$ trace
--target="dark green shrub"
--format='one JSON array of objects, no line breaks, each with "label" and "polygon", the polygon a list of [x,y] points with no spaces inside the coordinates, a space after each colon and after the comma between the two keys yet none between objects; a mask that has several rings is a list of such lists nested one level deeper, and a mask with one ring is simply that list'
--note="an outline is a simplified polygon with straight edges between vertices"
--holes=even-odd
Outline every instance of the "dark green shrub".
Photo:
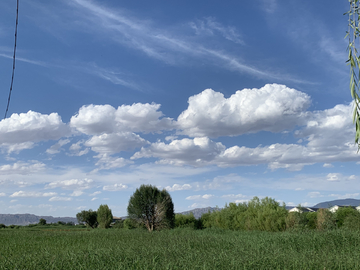
[{"label": "dark green shrub", "polygon": [[40,219],[38,224],[41,225],[46,225],[46,220],[42,218]]},{"label": "dark green shrub", "polygon": [[120,219],[122,220],[117,220],[112,226],[112,228],[119,229],[125,228],[124,227],[124,221],[126,220],[124,220]]},{"label": "dark green shrub", "polygon": [[124,220],[123,224],[123,228],[126,229],[134,229],[139,227],[139,223],[136,220],[128,218]]},{"label": "dark green shrub", "polygon": [[199,221],[194,217],[193,213],[191,213],[186,215],[180,214],[176,214],[175,217],[175,227],[183,228],[187,228],[198,229],[202,227],[200,226],[199,225],[200,221]]},{"label": "dark green shrub", "polygon": [[97,212],[90,209],[88,211],[84,210],[78,213],[77,214],[76,216],[79,223],[84,223],[88,226],[92,228],[96,228],[98,226],[97,217]]},{"label": "dark green shrub", "polygon": [[274,199],[266,197],[260,200],[257,196],[247,203],[238,203],[240,204],[231,203],[220,211],[216,211],[205,215],[201,218],[202,224],[206,229],[211,227],[234,230],[249,230],[272,231],[274,232],[279,231],[284,231],[286,228],[286,218],[288,213],[284,206],[280,206]]},{"label": "dark green shrub", "polygon": [[317,223],[316,227],[317,229],[322,231],[325,230],[331,230],[336,228],[336,224],[334,216],[334,214],[327,209],[323,208],[321,209],[319,209],[317,213]]},{"label": "dark green shrub", "polygon": [[5,228],[6,228],[6,225],[1,223],[0,225],[0,229]]},{"label": "dark green shrub", "polygon": [[316,229],[317,221],[317,212],[309,212],[306,214],[307,222],[307,228],[312,229]]},{"label": "dark green shrub", "polygon": [[350,215],[346,217],[343,223],[343,226],[341,227],[346,228],[352,230],[360,230],[360,215]]},{"label": "dark green shrub", "polygon": [[352,216],[360,216],[360,213],[355,209],[351,207],[340,207],[336,212],[335,214],[336,224],[338,228],[342,227],[344,222],[345,221],[347,217]]},{"label": "dark green shrub", "polygon": [[100,228],[109,228],[111,223],[112,223],[113,217],[111,210],[108,206],[108,205],[104,204],[106,205],[100,205],[97,211],[97,221],[99,225]]}]

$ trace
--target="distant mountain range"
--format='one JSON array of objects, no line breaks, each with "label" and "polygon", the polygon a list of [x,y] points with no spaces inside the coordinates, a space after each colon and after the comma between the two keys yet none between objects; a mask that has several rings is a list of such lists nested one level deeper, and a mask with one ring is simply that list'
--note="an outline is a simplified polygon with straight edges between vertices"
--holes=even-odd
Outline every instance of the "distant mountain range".
[{"label": "distant mountain range", "polygon": [[76,223],[78,222],[76,218],[70,217],[62,217],[42,216],[38,216],[31,214],[0,214],[0,224],[11,225],[20,225],[25,226],[31,224],[38,223],[41,218],[46,220],[47,223],[57,223],[58,221],[67,222],[72,222]]},{"label": "distant mountain range", "polygon": [[[77,223],[77,219],[72,217],[62,217],[42,216],[38,216],[31,214],[0,214],[0,224],[11,225],[19,225],[26,226],[26,225],[38,223],[41,218],[45,219],[49,223],[57,223],[58,221],[67,222],[72,222]],[[341,200],[336,200],[319,203],[312,207],[319,208],[328,208],[334,205],[353,206],[360,206],[360,200],[354,199],[343,199]],[[200,218],[202,214],[221,210],[223,208],[209,207],[204,208],[198,208],[191,210],[178,213],[186,215],[192,213],[193,213],[195,218]],[[287,209],[291,209],[293,206],[287,206]],[[126,216],[121,218],[127,218]]]},{"label": "distant mountain range", "polygon": [[193,213],[195,218],[197,219],[201,217],[202,214],[210,212],[218,211],[222,209],[222,208],[207,207],[205,208],[197,208],[192,210],[186,211],[179,213],[180,214],[186,215],[192,213]]},{"label": "distant mountain range", "polygon": [[[43,216],[39,216],[31,214],[0,214],[0,224],[5,224],[6,226],[11,225],[18,225],[25,226],[30,224],[34,224],[38,223],[41,218],[45,219],[47,223],[56,223],[59,221],[66,222],[71,222],[78,223],[77,219],[72,217],[61,217]],[[193,213],[195,218],[200,218],[202,214],[219,210],[222,208],[207,207],[205,208],[198,208],[188,211],[182,212],[179,214],[188,214],[192,212]],[[125,216],[120,218],[125,219],[128,218]]]},{"label": "distant mountain range", "polygon": [[350,198],[346,199],[336,200],[319,203],[313,206],[315,208],[328,208],[335,205],[344,206],[359,206],[360,204],[360,200],[356,199],[353,199]]}]

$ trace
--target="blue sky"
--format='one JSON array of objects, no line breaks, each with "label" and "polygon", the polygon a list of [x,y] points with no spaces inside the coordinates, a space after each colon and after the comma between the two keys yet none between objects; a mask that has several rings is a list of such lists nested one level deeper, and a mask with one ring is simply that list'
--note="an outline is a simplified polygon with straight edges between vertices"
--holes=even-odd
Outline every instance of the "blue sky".
[{"label": "blue sky", "polygon": [[[108,204],[116,217],[125,215],[129,198],[140,184],[151,184],[170,191],[177,213],[198,207],[215,206],[223,207],[225,203],[246,201],[255,196],[262,197],[269,196],[287,204],[310,206],[319,202],[341,198],[359,198],[359,155],[354,144],[354,127],[351,120],[352,105],[348,88],[349,70],[345,63],[347,42],[344,38],[347,25],[348,0],[323,3],[319,1],[227,1],[226,5],[217,1],[140,1],[36,0],[20,2],[17,53],[14,87],[7,120],[0,121],[0,207],[2,213],[28,213],[58,216],[74,216],[82,209],[97,209],[100,204]],[[0,110],[5,112],[11,75],[16,1],[1,1],[0,9]]]}]

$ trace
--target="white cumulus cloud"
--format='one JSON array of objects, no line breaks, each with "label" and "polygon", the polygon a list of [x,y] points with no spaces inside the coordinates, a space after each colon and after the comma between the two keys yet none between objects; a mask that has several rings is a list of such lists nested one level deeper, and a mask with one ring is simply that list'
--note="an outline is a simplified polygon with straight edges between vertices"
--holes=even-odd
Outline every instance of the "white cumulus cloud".
[{"label": "white cumulus cloud", "polygon": [[130,132],[120,132],[116,133],[96,135],[86,142],[85,141],[85,146],[91,147],[93,151],[104,154],[112,154],[117,153],[122,151],[131,150],[135,148],[141,147],[148,143],[149,143],[138,135]]},{"label": "white cumulus cloud", "polygon": [[49,201],[70,201],[73,199],[69,197],[62,197],[56,196],[51,198],[50,197]]},{"label": "white cumulus cloud", "polygon": [[212,198],[213,197],[215,196],[211,194],[206,194],[204,195],[194,195],[186,197],[186,200],[200,200],[204,199],[207,200]]},{"label": "white cumulus cloud", "polygon": [[46,153],[51,154],[55,154],[60,152],[62,146],[63,146],[69,143],[71,141],[68,139],[64,139],[66,140],[60,140],[56,143],[46,150]]},{"label": "white cumulus cloud", "polygon": [[219,142],[212,142],[209,138],[203,137],[201,138],[174,140],[168,144],[161,142],[154,143],[149,146],[151,147],[143,148],[132,156],[131,159],[154,157],[160,158],[162,163],[166,163],[178,165],[189,164],[194,166],[207,164],[218,156],[222,152],[225,150],[225,146]]},{"label": "white cumulus cloud", "polygon": [[42,192],[24,191],[17,191],[19,192],[15,192],[9,197],[49,197],[57,195],[57,193],[53,192],[42,193]]},{"label": "white cumulus cloud", "polygon": [[173,121],[169,118],[164,118],[162,112],[158,111],[161,105],[157,104],[149,104],[135,103],[131,105],[124,105],[120,106],[116,109],[109,105],[90,105],[81,107],[76,115],[71,118],[70,122],[70,126],[85,134],[92,135],[99,135],[103,133],[128,132],[142,132],[146,133],[153,132],[159,132],[163,130],[173,129]]},{"label": "white cumulus cloud", "polygon": [[189,105],[187,109],[181,113],[177,121],[182,133],[194,137],[200,137],[205,136],[210,137],[229,136],[233,136],[261,131],[279,132],[287,129],[291,129],[297,125],[303,123],[303,115],[310,103],[310,97],[304,93],[287,87],[283,85],[273,84],[268,84],[259,89],[246,89],[240,90],[228,98],[225,98],[223,94],[215,91],[211,89],[207,89],[197,95],[190,97],[188,101]]},{"label": "white cumulus cloud", "polygon": [[193,187],[189,184],[185,184],[181,185],[177,184],[174,184],[172,187],[170,186],[165,187],[166,190],[171,192],[172,191],[188,190],[192,188]]},{"label": "white cumulus cloud", "polygon": [[115,183],[117,184],[109,185],[107,185],[103,187],[103,190],[108,191],[117,191],[127,189],[128,187],[127,185],[119,184]]},{"label": "white cumulus cloud", "polygon": [[39,172],[45,169],[45,164],[42,163],[37,161],[35,161],[31,163],[17,162],[12,164],[8,164],[0,166],[0,175],[4,175],[17,174],[25,175]]},{"label": "white cumulus cloud", "polygon": [[[7,149],[10,151],[19,151],[23,149],[32,148],[33,146],[33,142],[48,140],[56,140],[61,138],[70,134],[70,129],[66,124],[62,122],[61,117],[56,113],[52,113],[48,115],[32,111],[28,111],[27,113],[13,114],[8,118],[0,121],[0,147]],[[10,149],[12,145],[16,145],[14,149]]]},{"label": "white cumulus cloud", "polygon": [[92,187],[94,181],[92,179],[88,179],[86,178],[84,179],[79,179],[63,180],[55,181],[50,183],[46,185],[46,188],[52,188],[50,189],[56,188],[60,188],[72,190],[82,190],[91,188],[91,185]]}]

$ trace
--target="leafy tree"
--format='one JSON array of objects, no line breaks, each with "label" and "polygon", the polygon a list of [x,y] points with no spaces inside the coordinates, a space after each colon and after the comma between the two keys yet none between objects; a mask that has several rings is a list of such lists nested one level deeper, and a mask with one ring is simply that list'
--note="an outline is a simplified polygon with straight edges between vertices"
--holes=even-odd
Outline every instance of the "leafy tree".
[{"label": "leafy tree", "polygon": [[38,224],[41,225],[46,225],[46,220],[42,218],[40,219]]},{"label": "leafy tree", "polygon": [[310,212],[306,214],[307,222],[307,228],[312,229],[316,229],[317,219],[317,212]]},{"label": "leafy tree", "polygon": [[360,80],[360,63],[359,46],[359,42],[356,42],[356,39],[360,37],[360,19],[359,0],[349,0],[350,8],[347,13],[349,17],[348,30],[346,34],[345,38],[348,37],[349,42],[347,50],[348,50],[348,58],[347,62],[350,67],[350,89],[351,95],[354,101],[353,120],[355,124],[355,131],[356,129],[355,138],[355,142],[358,146],[358,149],[360,149],[360,98],[359,96],[360,92],[359,78]]},{"label": "leafy tree", "polygon": [[6,228],[6,225],[1,223],[0,225],[0,229],[5,228]]},{"label": "leafy tree", "polygon": [[82,212],[77,213],[76,217],[79,223],[84,223],[88,226],[92,228],[96,228],[98,224],[97,219],[97,212],[90,209],[91,210],[85,211],[87,210],[80,211]]},{"label": "leafy tree", "polygon": [[141,185],[134,193],[129,200],[129,204],[127,210],[130,218],[136,220],[141,223],[150,231],[157,230],[165,228],[173,228],[175,221],[174,206],[170,195],[164,188],[161,192],[157,187],[150,185]]},{"label": "leafy tree", "polygon": [[347,217],[352,216],[360,216],[360,214],[357,210],[352,208],[353,207],[341,207],[336,211],[335,215],[336,223],[337,227],[342,227]]},{"label": "leafy tree", "polygon": [[175,217],[175,227],[185,228],[200,229],[202,228],[201,220],[200,219],[198,220],[195,218],[193,213],[191,213],[186,215],[182,214],[176,214]]},{"label": "leafy tree", "polygon": [[343,227],[352,230],[360,230],[360,214],[358,215],[350,215],[345,218],[343,225]]},{"label": "leafy tree", "polygon": [[123,228],[126,229],[134,229],[139,227],[139,223],[135,220],[130,218],[128,218],[124,220],[123,223]]},{"label": "leafy tree", "polygon": [[124,228],[124,220],[122,219],[120,220],[116,220],[113,226],[111,227],[115,229],[120,229]]},{"label": "leafy tree", "polygon": [[319,209],[317,213],[317,226],[316,226],[318,230],[328,230],[336,228],[334,216],[334,214],[327,209],[323,208],[321,209]]},{"label": "leafy tree", "polygon": [[100,205],[97,211],[97,221],[99,225],[100,228],[109,228],[113,220],[113,216],[110,208],[106,204],[104,205]]}]

